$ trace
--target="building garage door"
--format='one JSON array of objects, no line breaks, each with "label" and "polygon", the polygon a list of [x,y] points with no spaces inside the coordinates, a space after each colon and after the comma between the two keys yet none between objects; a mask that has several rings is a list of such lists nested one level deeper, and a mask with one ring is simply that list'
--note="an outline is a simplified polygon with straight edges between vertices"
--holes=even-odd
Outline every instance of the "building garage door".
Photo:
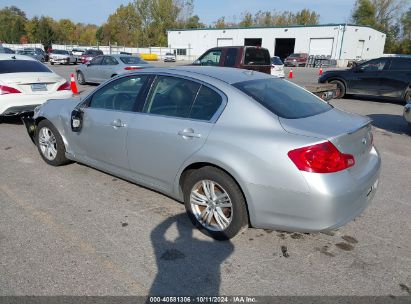
[{"label": "building garage door", "polygon": [[333,38],[311,38],[310,41],[309,55],[319,55],[330,56],[332,55],[333,45]]},{"label": "building garage door", "polygon": [[217,46],[233,46],[233,39],[231,38],[217,38]]}]

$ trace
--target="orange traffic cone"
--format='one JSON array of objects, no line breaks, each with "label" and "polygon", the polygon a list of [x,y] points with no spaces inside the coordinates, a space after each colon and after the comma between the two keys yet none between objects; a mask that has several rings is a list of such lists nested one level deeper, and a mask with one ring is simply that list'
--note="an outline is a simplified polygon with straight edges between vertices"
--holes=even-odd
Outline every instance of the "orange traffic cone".
[{"label": "orange traffic cone", "polygon": [[293,78],[293,70],[291,69],[289,73],[288,78],[291,79]]},{"label": "orange traffic cone", "polygon": [[320,77],[323,73],[323,71],[322,67],[320,67],[319,71],[319,75]]},{"label": "orange traffic cone", "polygon": [[78,91],[76,83],[74,78],[74,74],[71,74],[70,86],[73,94],[78,94]]}]

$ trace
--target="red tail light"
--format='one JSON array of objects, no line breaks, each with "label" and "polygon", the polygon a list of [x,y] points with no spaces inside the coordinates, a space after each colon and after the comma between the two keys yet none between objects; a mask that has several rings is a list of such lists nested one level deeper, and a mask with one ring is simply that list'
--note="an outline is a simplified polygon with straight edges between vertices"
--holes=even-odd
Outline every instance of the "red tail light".
[{"label": "red tail light", "polygon": [[70,83],[66,81],[66,82],[58,87],[57,91],[70,90],[71,90],[71,88]]},{"label": "red tail light", "polygon": [[17,93],[21,93],[20,91],[14,88],[6,86],[0,85],[0,95],[12,94]]},{"label": "red tail light", "polygon": [[130,67],[126,67],[123,69],[128,70],[137,70],[142,69],[140,67],[136,67],[128,66]]},{"label": "red tail light", "polygon": [[288,157],[292,160],[299,170],[316,173],[331,173],[340,171],[348,168],[354,166],[355,160],[353,156],[349,154],[342,154],[331,142],[327,141],[322,143],[311,146],[296,149],[288,152]]}]

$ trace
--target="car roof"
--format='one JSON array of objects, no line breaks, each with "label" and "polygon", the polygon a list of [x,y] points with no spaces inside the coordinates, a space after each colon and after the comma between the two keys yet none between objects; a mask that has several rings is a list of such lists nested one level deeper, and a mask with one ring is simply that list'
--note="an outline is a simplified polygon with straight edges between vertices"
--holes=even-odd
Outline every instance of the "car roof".
[{"label": "car roof", "polygon": [[246,81],[261,79],[268,79],[273,77],[268,74],[263,73],[250,70],[239,69],[235,68],[222,67],[202,66],[179,66],[172,68],[149,68],[142,70],[142,72],[161,73],[171,74],[175,75],[184,76],[190,76],[194,78],[210,77],[221,81],[230,84]]},{"label": "car roof", "polygon": [[14,54],[0,53],[0,60],[26,60],[35,61],[37,60],[29,56]]}]

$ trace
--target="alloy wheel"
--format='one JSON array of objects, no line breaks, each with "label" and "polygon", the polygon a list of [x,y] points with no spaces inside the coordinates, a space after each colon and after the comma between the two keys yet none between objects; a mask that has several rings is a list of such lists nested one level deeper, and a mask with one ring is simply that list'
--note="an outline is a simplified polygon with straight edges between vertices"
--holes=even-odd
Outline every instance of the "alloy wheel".
[{"label": "alloy wheel", "polygon": [[48,128],[47,127],[43,127],[40,131],[39,133],[38,142],[40,149],[44,157],[45,157],[49,160],[52,161],[56,158],[57,154],[57,144],[56,139],[52,131]]},{"label": "alloy wheel", "polygon": [[190,198],[191,209],[198,222],[207,229],[214,231],[223,231],[229,226],[232,220],[233,206],[228,193],[222,186],[215,182],[210,180],[201,180],[195,184],[191,191]]}]

